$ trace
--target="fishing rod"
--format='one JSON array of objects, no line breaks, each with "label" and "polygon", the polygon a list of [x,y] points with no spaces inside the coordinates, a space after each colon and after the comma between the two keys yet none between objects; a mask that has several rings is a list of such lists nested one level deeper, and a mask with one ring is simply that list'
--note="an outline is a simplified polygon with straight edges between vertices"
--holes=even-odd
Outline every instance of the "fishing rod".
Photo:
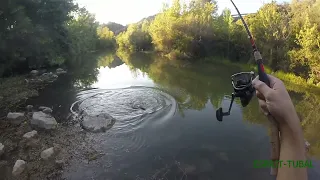
[{"label": "fishing rod", "polygon": [[[242,72],[232,75],[231,77],[234,90],[228,112],[223,112],[221,107],[216,112],[216,116],[218,121],[222,121],[224,116],[230,115],[230,113],[234,99],[239,96],[241,104],[244,108],[248,105],[255,91],[254,87],[252,86],[252,82],[254,78],[254,72]],[[277,167],[280,154],[280,145],[279,130],[278,125],[273,116],[269,113],[267,117],[271,124],[271,136],[270,140],[271,146],[271,159],[273,162],[273,166],[270,173],[272,175],[277,175],[278,170]],[[237,12],[245,28],[251,43],[253,49],[253,53],[258,70],[259,80],[267,84],[270,88],[270,81],[265,71],[261,54],[258,50],[252,35],[249,29],[240,12],[234,2],[230,0]]]}]

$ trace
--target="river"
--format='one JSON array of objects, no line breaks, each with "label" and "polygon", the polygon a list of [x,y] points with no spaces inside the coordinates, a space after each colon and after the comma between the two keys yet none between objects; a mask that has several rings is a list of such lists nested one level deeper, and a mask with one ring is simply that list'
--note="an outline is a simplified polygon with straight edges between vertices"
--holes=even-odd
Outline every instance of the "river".
[{"label": "river", "polygon": [[[216,109],[221,106],[226,110],[230,102],[230,96],[233,91],[230,78],[232,74],[241,71],[238,66],[219,63],[197,63],[193,64],[177,61],[172,61],[149,54],[128,54],[122,53],[114,54],[106,53],[93,58],[91,63],[77,64],[71,73],[56,82],[50,87],[41,92],[40,97],[30,100],[32,104],[46,105],[55,109],[54,115],[61,123],[71,112],[78,114],[83,111],[96,115],[107,113],[113,116],[116,120],[112,127],[104,133],[89,133],[95,149],[102,155],[93,161],[85,161],[74,158],[64,173],[65,179],[204,179],[275,179],[269,175],[269,169],[255,169],[252,163],[256,160],[268,160],[270,153],[268,130],[268,123],[258,109],[257,101],[254,97],[248,107],[243,108],[238,99],[234,104],[230,116],[224,118],[224,122],[217,122],[215,114]],[[303,118],[303,126],[306,139],[312,144],[308,156],[314,160],[315,169],[309,169],[309,179],[320,179],[317,160],[320,156],[319,139],[320,122],[319,117],[319,91],[286,82],[296,108]]]}]

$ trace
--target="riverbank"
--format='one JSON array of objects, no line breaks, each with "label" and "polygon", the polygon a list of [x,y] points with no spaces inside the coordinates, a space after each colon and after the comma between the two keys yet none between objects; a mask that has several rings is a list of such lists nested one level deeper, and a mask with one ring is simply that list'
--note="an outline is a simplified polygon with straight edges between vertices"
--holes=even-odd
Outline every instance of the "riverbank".
[{"label": "riverbank", "polygon": [[[30,74],[19,76],[1,79],[0,93],[1,101],[0,109],[1,113],[0,124],[0,179],[12,180],[10,179],[60,179],[63,172],[63,167],[68,164],[69,160],[73,157],[78,158],[85,157],[95,152],[86,149],[85,132],[78,126],[67,126],[63,123],[57,123],[52,112],[51,108],[40,107],[36,104],[26,106],[27,100],[38,96],[46,88],[50,88],[50,85],[66,74],[66,70],[58,69],[54,72],[46,72],[42,70],[33,70]],[[72,119],[68,119],[68,123],[72,123]],[[58,122],[67,122],[60,119]],[[66,120],[68,117],[64,117]]]},{"label": "riverbank", "polygon": [[64,70],[60,68],[52,72],[47,72],[47,69],[37,70],[33,70],[28,74],[17,76],[5,78],[0,78],[0,102],[1,100],[0,109],[0,118],[5,116],[10,111],[15,111],[19,110],[24,109],[26,101],[30,98],[39,96],[39,91],[52,83],[57,80],[59,76],[68,73]]},{"label": "riverbank", "polygon": [[[314,84],[310,81],[294,74],[292,73],[288,73],[280,70],[275,72],[269,67],[265,65],[265,69],[267,73],[275,76],[285,82],[291,83],[293,84],[311,88],[320,88],[320,83],[316,84]],[[239,71],[253,71],[257,72],[257,68],[256,65],[252,64],[239,63],[233,62],[229,60],[224,58],[214,57],[207,57],[202,60],[203,62],[211,64],[219,64],[230,65],[239,67]]]}]

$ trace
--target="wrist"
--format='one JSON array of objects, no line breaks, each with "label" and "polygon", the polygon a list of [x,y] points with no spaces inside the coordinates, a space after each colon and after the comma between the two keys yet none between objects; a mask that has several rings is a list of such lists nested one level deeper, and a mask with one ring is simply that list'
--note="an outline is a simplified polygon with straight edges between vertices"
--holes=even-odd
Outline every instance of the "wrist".
[{"label": "wrist", "polygon": [[293,115],[287,117],[283,122],[284,122],[283,124],[279,124],[279,128],[281,135],[282,138],[292,141],[293,143],[302,142],[303,142],[304,138],[303,137],[303,133],[299,118],[297,114],[295,113],[291,114]]}]

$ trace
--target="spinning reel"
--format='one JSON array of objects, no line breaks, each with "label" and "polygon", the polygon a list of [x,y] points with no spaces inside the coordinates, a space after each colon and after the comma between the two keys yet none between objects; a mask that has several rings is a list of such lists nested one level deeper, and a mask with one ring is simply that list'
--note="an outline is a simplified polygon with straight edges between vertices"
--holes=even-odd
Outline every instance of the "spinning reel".
[{"label": "spinning reel", "polygon": [[238,97],[240,98],[241,104],[244,108],[245,107],[248,105],[254,94],[255,90],[252,84],[252,82],[255,76],[254,72],[241,72],[231,76],[232,81],[232,85],[234,89],[234,92],[232,93],[232,97],[228,112],[223,112],[222,108],[219,108],[216,112],[216,117],[218,121],[223,121],[223,116],[229,116],[235,98]]}]

